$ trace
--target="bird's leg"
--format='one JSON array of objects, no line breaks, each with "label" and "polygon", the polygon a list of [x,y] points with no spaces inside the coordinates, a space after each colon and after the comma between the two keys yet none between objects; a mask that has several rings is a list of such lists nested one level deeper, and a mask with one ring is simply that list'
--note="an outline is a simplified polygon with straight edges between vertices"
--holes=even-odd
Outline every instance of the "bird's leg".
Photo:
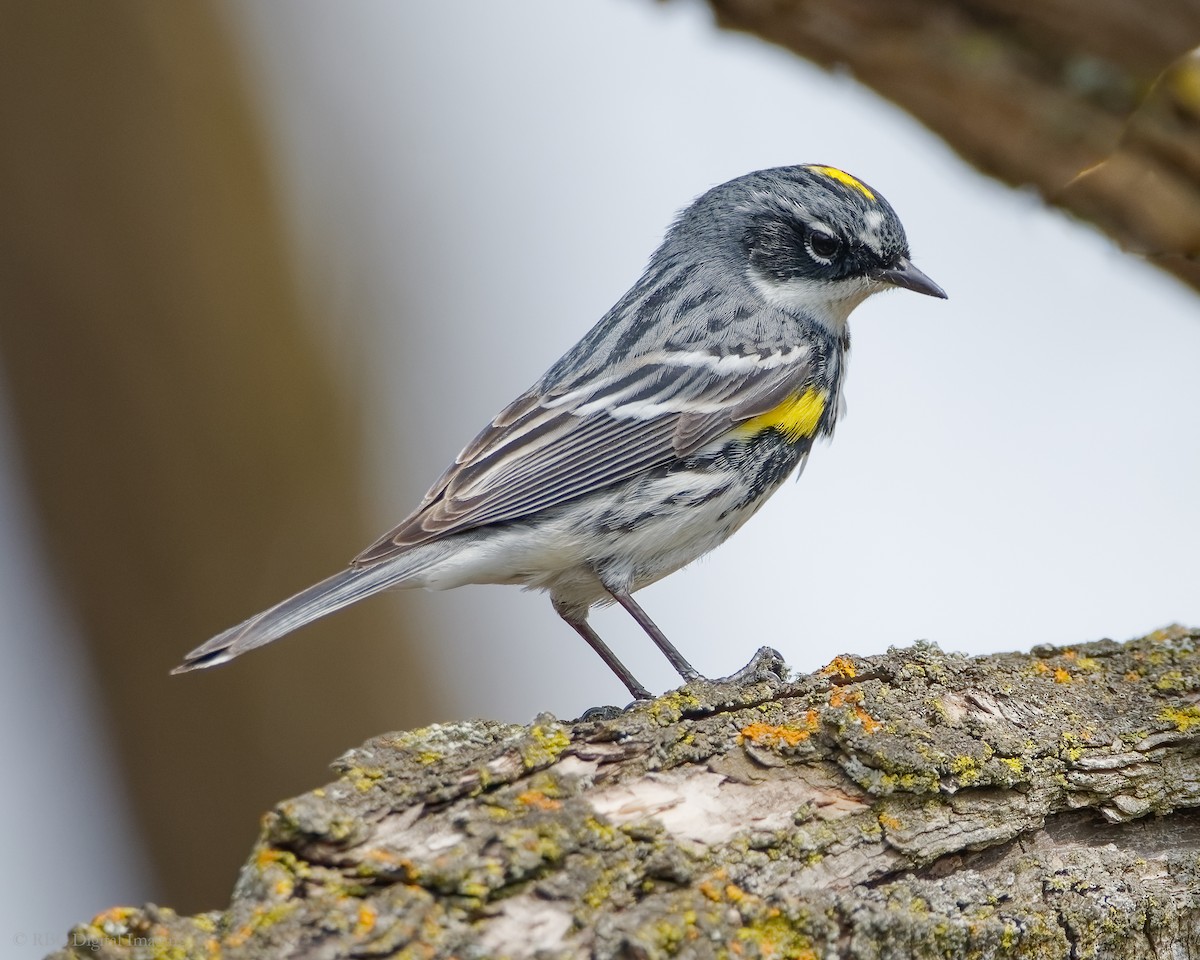
[{"label": "bird's leg", "polygon": [[702,679],[700,674],[681,654],[628,592],[605,585],[605,588],[613,597],[637,622],[660,649],[685,682]]},{"label": "bird's leg", "polygon": [[616,656],[586,620],[586,613],[582,616],[564,609],[555,604],[556,611],[594,650],[627,688],[635,700],[653,700],[652,694],[640,684],[628,669]]}]

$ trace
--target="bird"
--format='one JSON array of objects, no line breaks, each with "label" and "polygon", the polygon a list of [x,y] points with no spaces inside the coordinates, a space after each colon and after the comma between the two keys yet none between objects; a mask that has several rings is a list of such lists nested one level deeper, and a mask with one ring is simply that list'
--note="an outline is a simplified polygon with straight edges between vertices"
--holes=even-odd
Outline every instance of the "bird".
[{"label": "bird", "polygon": [[736,532],[791,475],[801,470],[815,441],[831,437],[841,409],[852,309],[876,292],[898,287],[945,300],[946,292],[912,263],[905,231],[895,211],[878,191],[837,167],[812,163],[758,170],[712,187],[677,215],[637,283],[534,384],[504,408],[460,453],[406,519],[356,556],[347,568],[226,630],[189,652],[174,674],[222,664],[357,601],[390,588],[448,589],[468,584],[511,584],[546,592],[557,614],[588,643],[637,701],[652,697],[587,621],[591,608],[617,602],[649,636],[686,683],[702,678],[632,596],[712,550]]}]

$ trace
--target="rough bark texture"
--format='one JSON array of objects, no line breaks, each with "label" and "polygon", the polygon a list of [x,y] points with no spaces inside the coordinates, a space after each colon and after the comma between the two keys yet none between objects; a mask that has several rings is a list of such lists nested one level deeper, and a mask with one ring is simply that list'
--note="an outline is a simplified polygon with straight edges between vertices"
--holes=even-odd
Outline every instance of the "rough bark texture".
[{"label": "rough bark texture", "polygon": [[1033,3],[1010,0],[880,0],[709,0],[722,26],[752,32],[828,68],[842,68],[919,119],[980,170],[1007,183],[1035,187],[1048,201],[1094,223],[1125,247],[1200,289],[1200,57],[1191,52],[1200,38],[1200,1],[1190,0],[1043,0]]},{"label": "rough bark texture", "polygon": [[187,918],[157,906],[113,909],[71,931],[60,957],[696,957],[887,958],[962,957],[1151,958],[1200,956],[1200,632],[1173,628],[1124,645],[1107,640],[1079,647],[970,658],[921,645],[868,658],[840,657],[819,673],[790,680],[777,656],[763,650],[744,679],[692,684],[652,702],[563,723],[545,714],[526,727],[475,720],[377,737],[339,759],[335,783],[278,805],[267,817],[227,910]]}]

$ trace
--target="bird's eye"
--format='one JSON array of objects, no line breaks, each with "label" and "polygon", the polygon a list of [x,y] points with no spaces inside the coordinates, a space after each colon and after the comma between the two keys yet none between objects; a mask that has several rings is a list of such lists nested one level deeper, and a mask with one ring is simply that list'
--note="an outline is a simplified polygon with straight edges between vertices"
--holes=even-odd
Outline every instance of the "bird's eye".
[{"label": "bird's eye", "polygon": [[807,251],[813,259],[822,264],[830,265],[842,249],[842,242],[838,237],[819,230],[812,230],[806,235],[805,246]]}]

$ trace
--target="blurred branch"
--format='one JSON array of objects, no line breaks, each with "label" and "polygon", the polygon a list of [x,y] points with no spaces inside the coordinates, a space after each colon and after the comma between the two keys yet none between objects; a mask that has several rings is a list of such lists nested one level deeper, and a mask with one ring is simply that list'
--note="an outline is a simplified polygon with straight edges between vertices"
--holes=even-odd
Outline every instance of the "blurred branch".
[{"label": "blurred branch", "polygon": [[842,0],[833,4],[802,0],[709,0],[722,26],[757,34],[825,67],[848,69],[855,77],[920,120],[981,171],[1011,185],[1034,187],[1047,201],[1097,225],[1121,245],[1200,289],[1200,57],[1193,50],[1200,38],[1200,3],[1195,0],[1049,0],[1035,4],[1004,0]]},{"label": "blurred branch", "polygon": [[338,760],[336,783],[275,806],[225,911],[186,918],[160,907],[114,909],[73,930],[60,958],[133,957],[152,949],[176,957],[562,957],[628,958],[817,957],[1156,957],[1183,955],[1200,938],[1200,708],[1200,632],[1175,628],[1141,640],[967,659],[924,645],[867,658],[839,657],[821,672],[789,682],[776,654],[762,650],[746,680],[696,683],[630,710],[564,724],[545,714],[526,727],[477,720],[375,738]]}]

